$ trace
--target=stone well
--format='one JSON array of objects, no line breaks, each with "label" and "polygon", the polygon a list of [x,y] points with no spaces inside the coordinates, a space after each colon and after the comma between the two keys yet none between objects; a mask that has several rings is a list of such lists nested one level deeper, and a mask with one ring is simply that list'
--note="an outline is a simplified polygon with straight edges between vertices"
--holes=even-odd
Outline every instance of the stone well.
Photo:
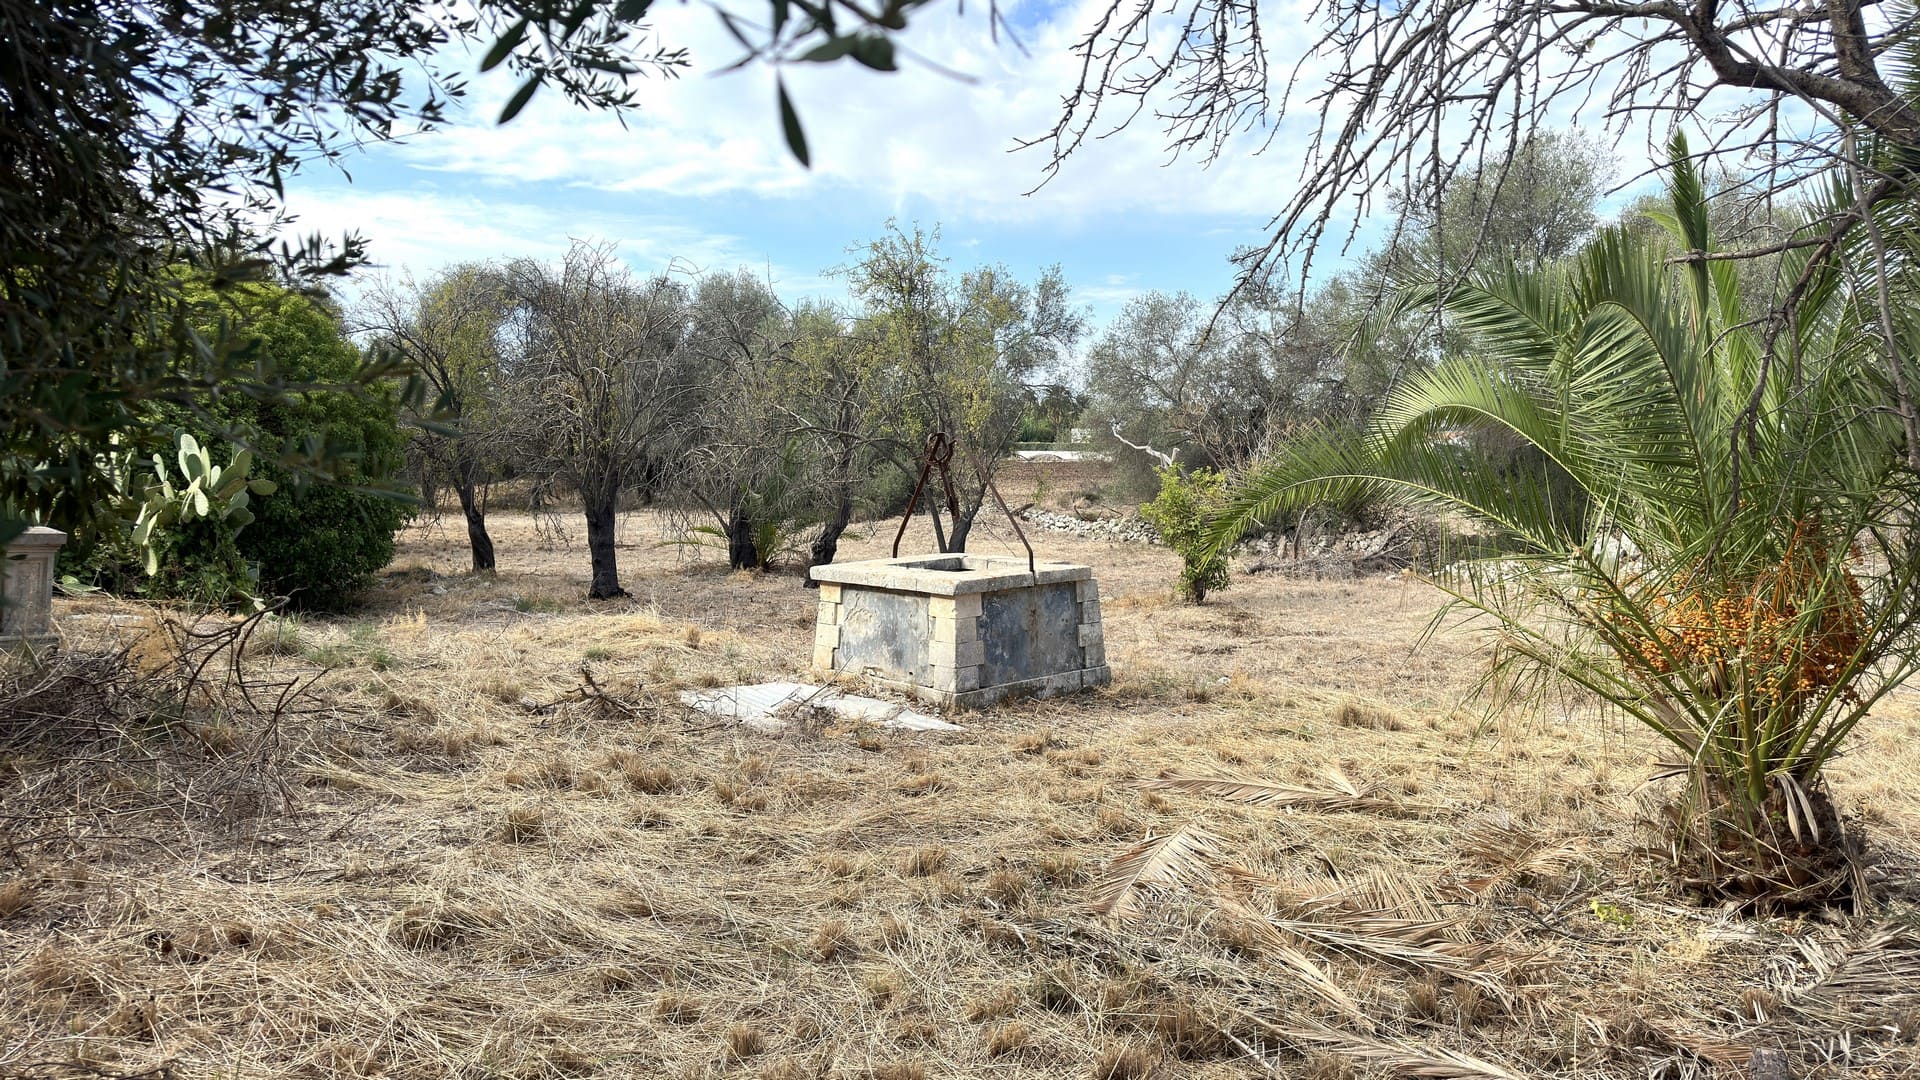
[{"label": "stone well", "polygon": [[0,647],[11,646],[21,641],[40,642],[51,637],[50,612],[56,555],[67,538],[65,532],[38,526],[27,529],[4,547],[4,567],[0,569],[0,596],[5,602],[0,605]]},{"label": "stone well", "polygon": [[870,676],[933,703],[977,708],[1016,695],[1048,696],[1108,684],[1097,587],[1089,566],[1055,562],[1037,562],[1031,572],[1025,559],[964,554],[940,554],[814,566],[810,575],[821,584],[813,666],[819,671]]}]

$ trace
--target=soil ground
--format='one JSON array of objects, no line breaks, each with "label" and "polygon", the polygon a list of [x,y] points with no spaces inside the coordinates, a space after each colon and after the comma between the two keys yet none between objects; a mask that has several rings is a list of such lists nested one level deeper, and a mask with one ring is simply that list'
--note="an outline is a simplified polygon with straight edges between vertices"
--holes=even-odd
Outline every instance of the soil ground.
[{"label": "soil ground", "polygon": [[[1175,558],[1160,548],[1035,535],[1041,557],[1091,563],[1102,588],[1111,689],[956,716],[966,731],[948,736],[799,723],[774,736],[723,725],[678,705],[679,689],[807,676],[815,598],[790,575],[728,574],[713,552],[662,545],[665,523],[647,512],[629,517],[618,556],[631,600],[587,604],[585,544],[519,515],[495,515],[499,575],[470,577],[458,518],[413,526],[365,611],[286,624],[248,662],[259,674],[328,672],[270,734],[206,717],[133,739],[149,756],[70,762],[56,741],[15,741],[0,762],[0,1076],[207,1076],[931,1078],[935,1077],[1920,1076],[1920,933],[1912,884],[1920,869],[1920,694],[1901,692],[1862,730],[1832,784],[1878,862],[1874,905],[1864,913],[1758,919],[1691,905],[1671,890],[1641,826],[1654,743],[1572,700],[1488,716],[1472,698],[1486,643],[1454,627],[1420,643],[1441,596],[1406,575],[1329,581],[1243,576],[1202,608],[1172,603]],[[1172,847],[1122,857],[1153,835],[1192,855],[1184,872],[1096,914],[1103,880]],[[103,648],[126,604],[62,601],[70,653]],[[1180,778],[1243,778],[1268,785],[1264,804],[1181,788]],[[244,801],[204,779],[244,752],[262,774]],[[842,549],[842,559],[884,554],[893,529],[880,522]],[[1017,551],[1010,533],[988,530],[975,550]]]}]

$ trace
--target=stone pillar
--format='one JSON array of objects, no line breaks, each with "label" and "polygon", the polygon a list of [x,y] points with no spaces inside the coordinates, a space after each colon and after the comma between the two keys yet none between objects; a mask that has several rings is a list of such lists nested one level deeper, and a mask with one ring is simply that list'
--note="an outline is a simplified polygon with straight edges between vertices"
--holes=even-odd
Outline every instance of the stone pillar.
[{"label": "stone pillar", "polygon": [[840,585],[823,583],[818,586],[818,608],[813,666],[818,672],[829,673],[834,672],[840,632],[842,607],[842,589]]},{"label": "stone pillar", "polygon": [[31,527],[6,546],[4,575],[0,579],[0,596],[6,601],[0,608],[0,644],[11,645],[23,639],[33,642],[49,638],[51,631],[50,613],[55,557],[67,538],[64,532],[46,527]]},{"label": "stone pillar", "polygon": [[1111,672],[1106,662],[1101,611],[1096,580],[1090,578],[1076,581],[1079,614],[1078,638],[1082,653],[1082,685],[1086,687],[1105,686],[1111,682]]},{"label": "stone pillar", "polygon": [[928,599],[929,637],[927,687],[942,694],[958,694],[980,689],[986,647],[980,637],[979,624],[983,610],[981,593],[967,593],[948,597],[935,596]]}]

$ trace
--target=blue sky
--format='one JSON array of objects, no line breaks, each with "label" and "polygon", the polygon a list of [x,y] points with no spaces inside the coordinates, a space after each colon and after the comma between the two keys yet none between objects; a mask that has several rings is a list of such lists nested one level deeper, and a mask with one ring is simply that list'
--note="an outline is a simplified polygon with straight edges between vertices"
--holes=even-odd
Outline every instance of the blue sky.
[{"label": "blue sky", "polygon": [[[514,83],[505,74],[476,77],[469,103],[453,125],[347,159],[344,170],[310,169],[288,185],[299,232],[363,233],[382,268],[423,275],[466,258],[560,255],[571,237],[613,240],[636,269],[752,267],[771,276],[784,296],[838,297],[845,291],[822,272],[847,260],[847,247],[880,235],[888,218],[942,227],[944,250],[957,268],[996,261],[1029,278],[1056,261],[1098,321],[1107,319],[1131,296],[1151,288],[1217,296],[1232,282],[1231,251],[1262,239],[1266,224],[1297,183],[1300,157],[1284,138],[1263,156],[1231,151],[1210,168],[1170,158],[1150,121],[1091,146],[1037,194],[1025,195],[1041,179],[1041,151],[1010,152],[1016,138],[1045,130],[1074,74],[1069,46],[1088,8],[1027,2],[1011,9],[1028,51],[988,40],[984,5],[936,5],[905,36],[901,73],[881,76],[845,63],[788,72],[788,86],[808,126],[815,168],[806,171],[787,154],[776,119],[772,73],[760,68],[714,76],[738,51],[704,5],[659,5],[661,36],[692,47],[696,69],[684,78],[643,84],[644,106],[621,127],[612,117],[582,112],[545,93],[504,129],[491,122]],[[915,61],[915,53],[975,77],[964,84]]]}]

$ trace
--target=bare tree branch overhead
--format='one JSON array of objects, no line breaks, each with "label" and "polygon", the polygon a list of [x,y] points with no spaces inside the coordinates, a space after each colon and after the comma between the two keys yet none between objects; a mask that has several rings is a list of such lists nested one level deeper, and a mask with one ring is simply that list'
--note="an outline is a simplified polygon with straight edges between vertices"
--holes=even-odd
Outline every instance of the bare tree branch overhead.
[{"label": "bare tree branch overhead", "polygon": [[[1849,148],[1862,138],[1897,149],[1920,149],[1920,109],[1891,85],[1907,67],[1913,10],[1872,0],[1793,4],[1658,0],[1413,0],[1396,6],[1361,0],[1315,0],[1302,8],[1262,9],[1259,0],[1112,0],[1078,41],[1079,75],[1051,129],[1021,144],[1045,152],[1048,180],[1084,145],[1145,119],[1160,126],[1171,152],[1214,159],[1243,137],[1259,152],[1293,129],[1304,138],[1298,183],[1281,196],[1266,240],[1241,253],[1242,285],[1280,262],[1304,277],[1323,241],[1349,241],[1356,224],[1391,190],[1438,193],[1450,179],[1514,154],[1537,128],[1574,123],[1663,142],[1669,127],[1692,123],[1707,130],[1700,158],[1758,172],[1757,189],[1771,195],[1838,161],[1853,160]],[[1286,163],[1276,162],[1276,188],[1287,189]]]}]

